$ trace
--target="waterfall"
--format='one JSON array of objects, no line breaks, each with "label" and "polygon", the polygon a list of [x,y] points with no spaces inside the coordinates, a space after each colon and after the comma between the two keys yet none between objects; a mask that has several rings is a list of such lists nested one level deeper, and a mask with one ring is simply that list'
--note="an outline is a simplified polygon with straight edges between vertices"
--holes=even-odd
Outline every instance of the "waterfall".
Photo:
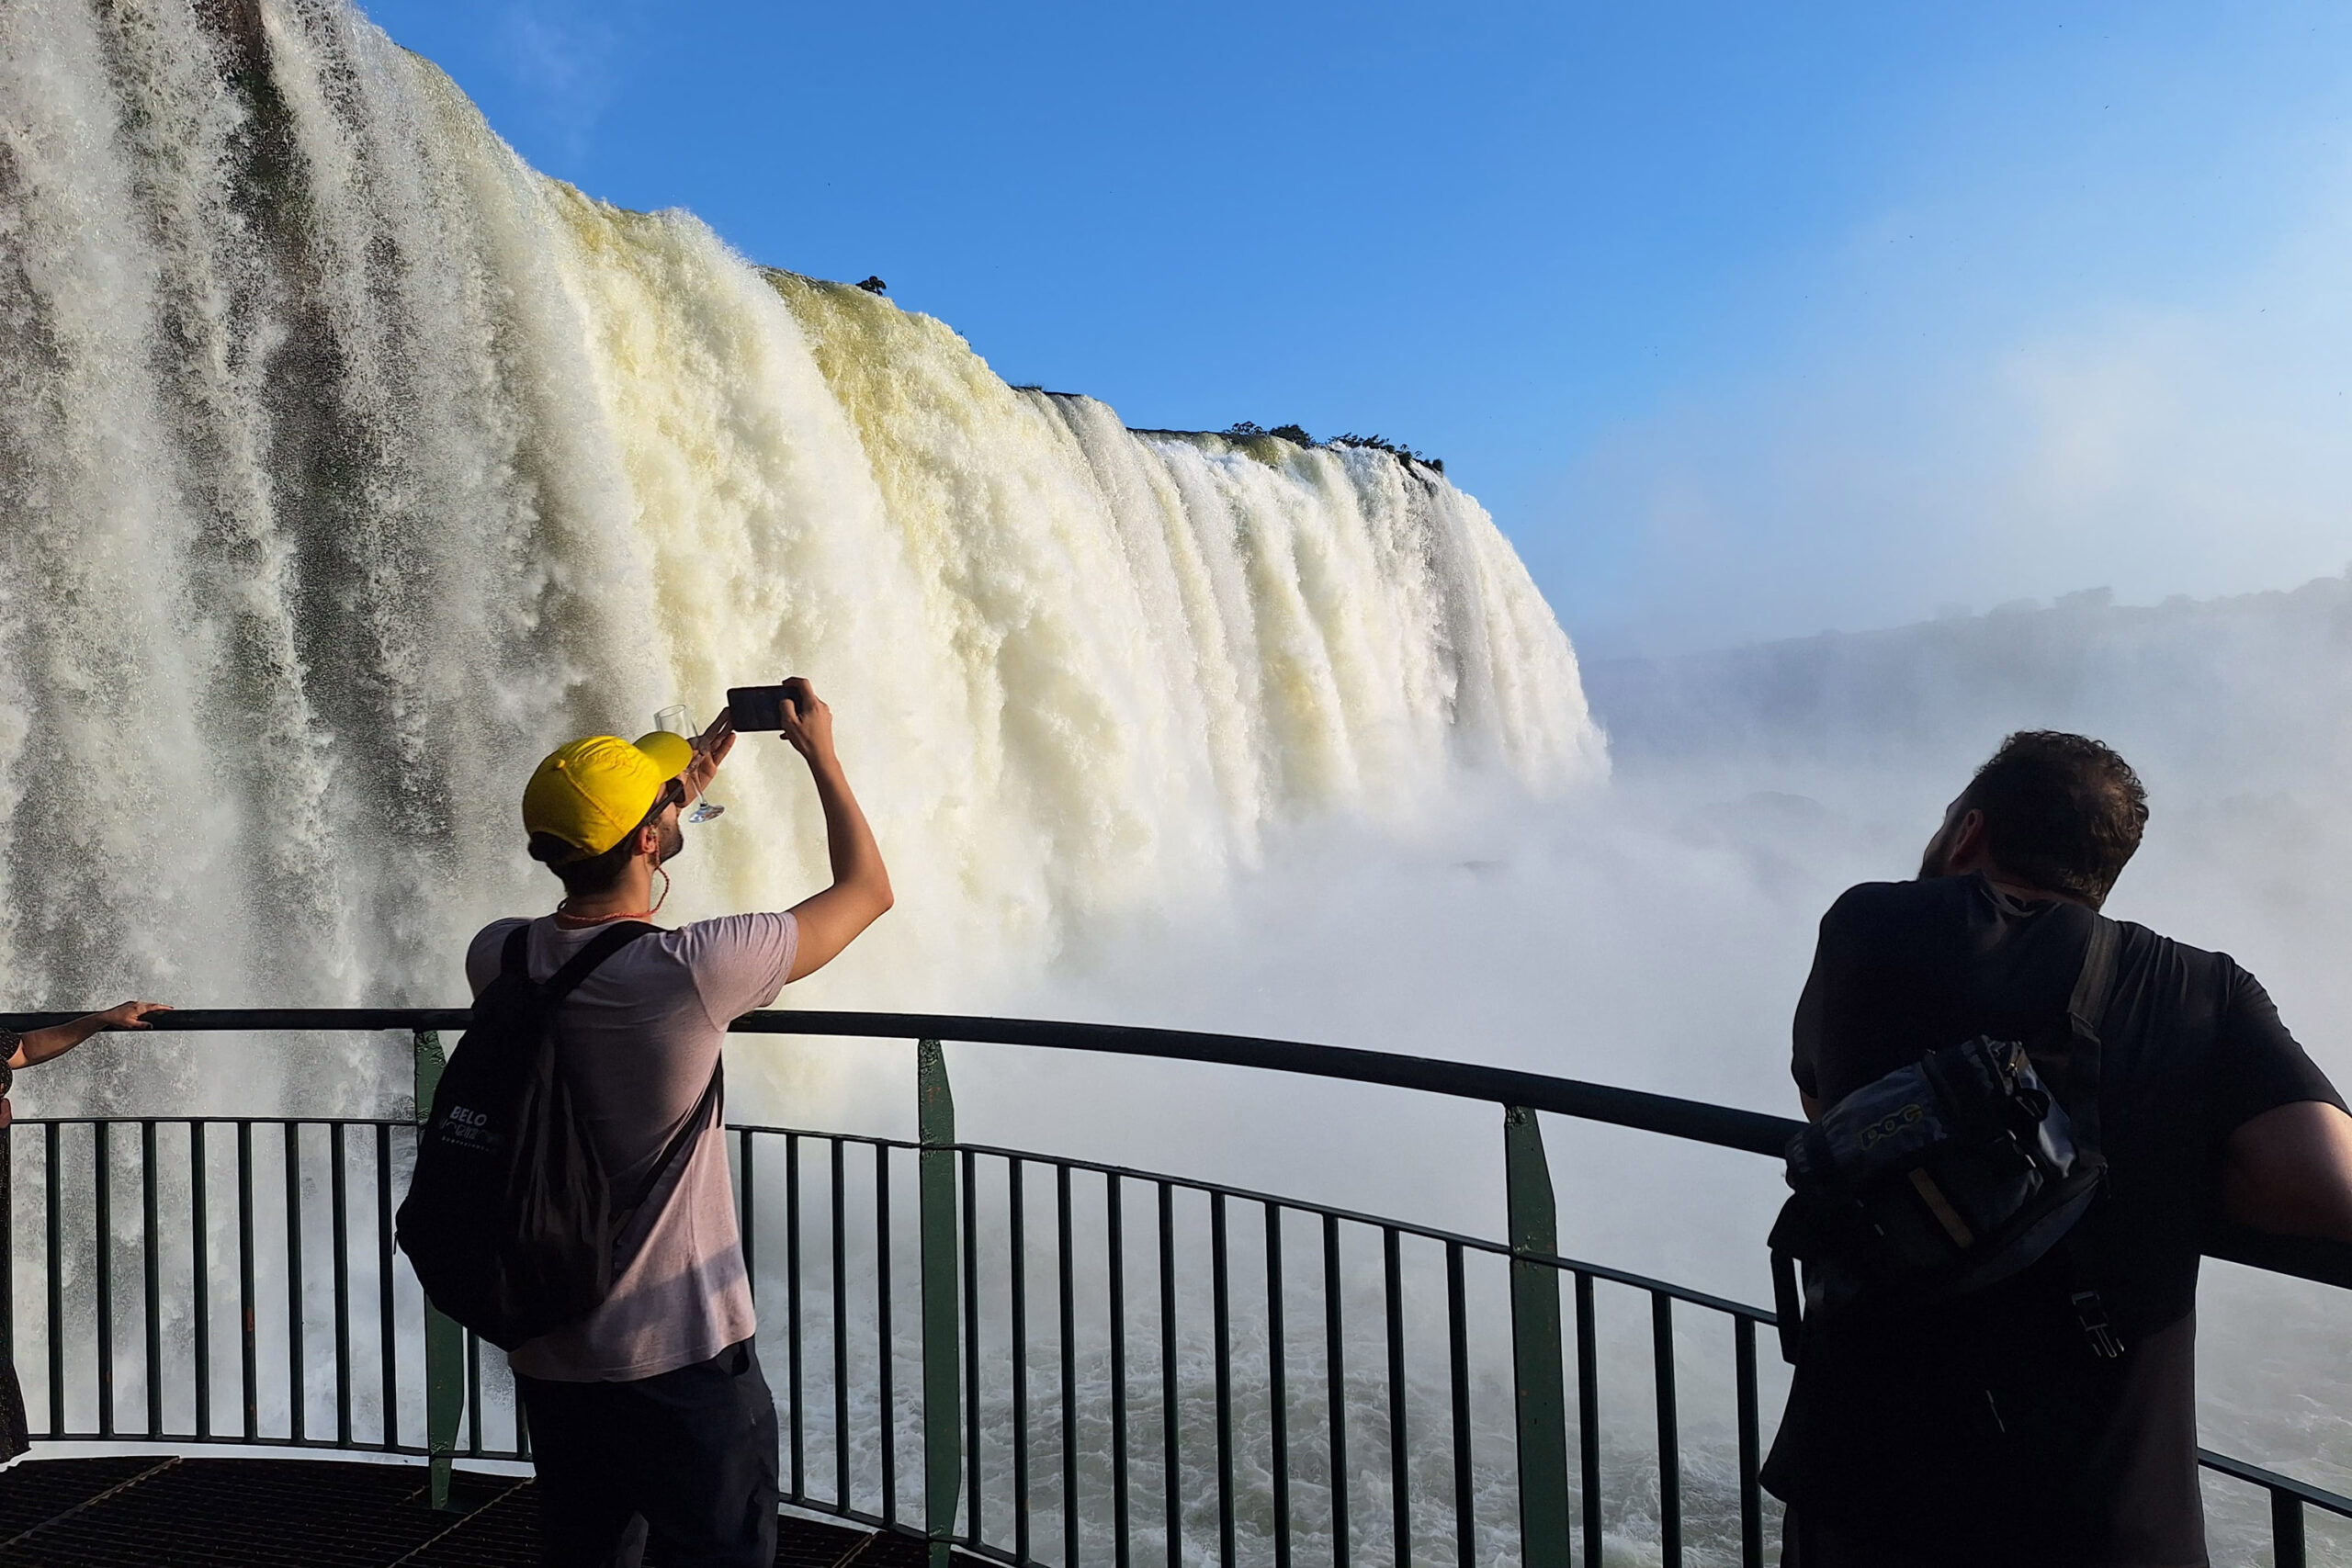
[{"label": "waterfall", "polygon": [[[0,964],[13,1007],[84,1007],[141,992],[192,1004],[452,1002],[462,939],[488,917],[549,908],[555,886],[522,854],[518,789],[538,755],[574,733],[641,731],[672,701],[713,712],[727,686],[807,673],[836,709],[843,754],[891,862],[899,907],[808,999],[907,1007],[961,1003],[1047,963],[1102,917],[1213,896],[1284,824],[1339,813],[1407,829],[1471,769],[1546,795],[1606,768],[1569,645],[1513,552],[1479,505],[1427,467],[1369,448],[1126,429],[1100,401],[1006,385],[947,325],[859,290],[751,265],[690,215],[616,210],[525,166],[452,84],[339,0],[15,0],[0,13]],[[712,790],[728,815],[692,836],[665,918],[792,902],[824,881],[821,827],[797,760],[771,739],[750,738]]]}]

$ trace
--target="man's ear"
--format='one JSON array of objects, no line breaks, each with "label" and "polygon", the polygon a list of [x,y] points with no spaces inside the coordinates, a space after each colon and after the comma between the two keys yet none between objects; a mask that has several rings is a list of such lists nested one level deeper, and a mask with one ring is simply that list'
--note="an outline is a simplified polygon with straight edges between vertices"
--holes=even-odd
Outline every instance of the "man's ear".
[{"label": "man's ear", "polygon": [[1987,821],[1982,809],[1972,808],[1963,814],[1957,824],[1945,860],[1946,874],[1963,875],[1984,868],[1989,863]]}]

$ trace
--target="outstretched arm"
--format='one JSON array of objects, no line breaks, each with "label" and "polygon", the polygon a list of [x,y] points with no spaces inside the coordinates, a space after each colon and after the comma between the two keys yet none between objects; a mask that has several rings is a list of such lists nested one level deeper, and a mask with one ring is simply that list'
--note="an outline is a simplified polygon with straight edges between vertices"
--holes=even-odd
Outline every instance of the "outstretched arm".
[{"label": "outstretched arm", "polygon": [[893,896],[887,870],[873,834],[849,785],[834,749],[830,709],[803,678],[786,681],[782,734],[808,761],[824,816],[833,885],[793,908],[799,931],[791,980],[798,980],[826,964],[893,905]]},{"label": "outstretched arm", "polygon": [[2352,1116],[2326,1101],[2304,1100],[2274,1107],[2242,1123],[2225,1141],[2222,1179],[2222,1206],[2227,1218],[2260,1230],[2352,1241]]},{"label": "outstretched arm", "polygon": [[[143,1021],[149,1013],[169,1010],[165,1004],[130,1000],[112,1009],[20,1035],[6,1063],[11,1071],[54,1059],[100,1032],[118,1029],[142,1030],[153,1027]],[[11,1104],[0,1096],[0,1128],[9,1124],[13,1116]]]},{"label": "outstretched arm", "polygon": [[66,1053],[98,1032],[112,1030],[141,1030],[153,1027],[142,1021],[150,1013],[169,1010],[168,1005],[144,1001],[129,1001],[109,1010],[23,1034],[7,1065],[15,1070],[49,1061]]}]

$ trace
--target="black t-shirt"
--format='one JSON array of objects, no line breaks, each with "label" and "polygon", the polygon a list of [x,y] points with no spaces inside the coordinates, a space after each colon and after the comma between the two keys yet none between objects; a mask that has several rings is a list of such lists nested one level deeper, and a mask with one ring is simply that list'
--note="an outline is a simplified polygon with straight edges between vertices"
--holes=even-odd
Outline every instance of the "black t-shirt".
[{"label": "black t-shirt", "polygon": [[[2068,1247],[2012,1282],[1945,1307],[1811,1325],[1767,1480],[1783,1496],[1864,1529],[1897,1529],[2027,1562],[2187,1565],[2205,1562],[2195,1459],[2192,1314],[2202,1235],[2214,1211],[2222,1145],[2249,1118],[2288,1102],[2343,1100],[2283,1026],[2261,985],[2233,961],[2120,921],[2114,987],[2101,1026],[2100,1121],[2109,1186]],[[1824,1106],[1929,1051],[1976,1037],[2063,1042],[2064,1009],[2080,970],[2094,917],[2072,902],[2020,902],[1975,875],[1852,887],[1828,911],[1795,1021],[1792,1073],[1800,1089]],[[2091,1357],[2065,1303],[2091,1282],[2130,1348],[2119,1362]],[[1933,1546],[1888,1551],[1887,1561],[1938,1561]]]}]

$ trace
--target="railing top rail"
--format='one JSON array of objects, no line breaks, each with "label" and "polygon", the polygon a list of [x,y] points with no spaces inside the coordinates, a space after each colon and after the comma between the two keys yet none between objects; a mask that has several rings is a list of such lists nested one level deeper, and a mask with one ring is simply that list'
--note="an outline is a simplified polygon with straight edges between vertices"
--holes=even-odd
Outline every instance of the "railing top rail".
[{"label": "railing top rail", "polygon": [[[1803,1124],[1793,1119],[1648,1092],[1517,1070],[1414,1055],[1237,1035],[1079,1022],[914,1013],[771,1010],[743,1015],[730,1026],[737,1032],[1008,1044],[1243,1066],[1464,1098],[1613,1124],[1739,1151],[1777,1157]],[[469,1021],[469,1010],[445,1008],[297,1008],[289,1009],[186,1009],[151,1016],[150,1022],[163,1030],[204,1032],[463,1030]],[[2320,1240],[2277,1236],[2223,1225],[2207,1236],[2207,1255],[2344,1288],[2352,1288],[2352,1247]],[[25,1031],[69,1021],[74,1012],[0,1013],[0,1028]]]},{"label": "railing top rail", "polygon": [[[1791,1119],[1679,1098],[1529,1072],[1406,1055],[1227,1034],[1090,1023],[935,1014],[771,1010],[744,1015],[731,1025],[735,1032],[811,1035],[1007,1044],[1190,1061],[1272,1070],[1466,1098],[1616,1124],[1742,1151],[1777,1156],[1802,1125]],[[463,1030],[470,1015],[463,1009],[308,1009],[182,1010],[152,1016],[150,1022],[164,1030],[207,1031]],[[0,1027],[25,1031],[68,1020],[74,1013],[0,1014]]]},{"label": "railing top rail", "polygon": [[2321,1508],[2344,1517],[2352,1518],[2352,1498],[2202,1447],[2199,1450],[2200,1464],[2220,1472]]}]

